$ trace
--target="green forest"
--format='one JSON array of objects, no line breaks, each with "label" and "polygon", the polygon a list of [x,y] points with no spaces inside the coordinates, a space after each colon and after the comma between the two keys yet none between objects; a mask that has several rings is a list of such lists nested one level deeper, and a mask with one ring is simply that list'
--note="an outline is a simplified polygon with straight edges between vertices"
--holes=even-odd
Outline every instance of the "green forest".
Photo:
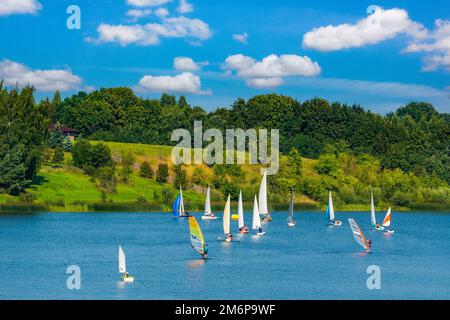
[{"label": "green forest", "polygon": [[[294,189],[298,195],[296,203],[320,210],[326,201],[328,189],[333,191],[336,206],[342,210],[365,209],[372,190],[378,208],[382,209],[389,205],[399,210],[420,209],[448,209],[450,202],[450,114],[439,112],[428,102],[411,102],[386,115],[376,114],[359,105],[349,105],[317,98],[301,102],[291,97],[274,94],[257,95],[247,100],[238,97],[231,106],[223,106],[209,112],[199,106],[191,106],[184,96],[177,97],[165,93],[158,99],[146,99],[136,96],[130,88],[105,88],[88,93],[82,92],[62,99],[58,91],[53,98],[35,102],[33,87],[7,88],[0,84],[0,205],[6,208],[17,206],[39,206],[57,211],[98,210],[104,208],[135,207],[144,210],[167,210],[175,196],[179,185],[185,189],[188,203],[194,211],[202,208],[204,188],[209,184],[213,187],[213,202],[220,206],[225,196],[231,194],[234,200],[242,189],[245,201],[250,202],[259,185],[259,165],[173,165],[170,160],[171,133],[174,129],[183,128],[193,131],[194,120],[202,120],[204,129],[255,128],[280,129],[280,173],[269,177],[269,201],[274,208],[287,202],[289,191]],[[60,130],[63,126],[75,129],[78,134],[76,142],[70,141]]]}]

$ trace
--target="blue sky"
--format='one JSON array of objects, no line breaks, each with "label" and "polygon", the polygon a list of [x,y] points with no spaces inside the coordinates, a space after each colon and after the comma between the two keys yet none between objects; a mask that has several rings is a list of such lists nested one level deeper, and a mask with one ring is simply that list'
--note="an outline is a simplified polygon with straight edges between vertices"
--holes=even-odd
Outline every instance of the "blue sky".
[{"label": "blue sky", "polygon": [[[37,89],[39,98],[49,95],[56,89],[60,89],[65,97],[79,90],[89,90],[113,86],[132,86],[140,96],[159,97],[162,91],[186,95],[190,103],[212,109],[221,106],[229,106],[238,97],[248,98],[257,94],[274,92],[293,96],[302,101],[316,96],[348,103],[357,103],[375,112],[386,113],[412,100],[430,101],[441,111],[450,112],[450,21],[448,1],[333,1],[269,1],[127,0],[81,1],[47,0],[1,0],[0,5],[0,28],[3,32],[0,47],[0,76],[9,84],[33,84]],[[66,25],[68,5],[77,4],[81,10],[81,30],[69,30]],[[176,57],[183,57],[175,67],[174,61]],[[379,7],[366,12],[371,4]]]}]

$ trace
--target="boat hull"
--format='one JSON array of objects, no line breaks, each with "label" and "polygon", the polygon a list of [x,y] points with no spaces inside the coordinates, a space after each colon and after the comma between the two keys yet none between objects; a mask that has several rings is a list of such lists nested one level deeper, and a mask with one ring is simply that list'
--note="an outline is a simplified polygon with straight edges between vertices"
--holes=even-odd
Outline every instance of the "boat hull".
[{"label": "boat hull", "polygon": [[134,282],[134,277],[132,276],[125,276],[127,277],[123,277],[122,276],[121,281],[125,283],[129,283]]},{"label": "boat hull", "polygon": [[218,217],[214,216],[207,215],[203,215],[201,218],[203,219],[201,220],[213,220],[218,219]]}]

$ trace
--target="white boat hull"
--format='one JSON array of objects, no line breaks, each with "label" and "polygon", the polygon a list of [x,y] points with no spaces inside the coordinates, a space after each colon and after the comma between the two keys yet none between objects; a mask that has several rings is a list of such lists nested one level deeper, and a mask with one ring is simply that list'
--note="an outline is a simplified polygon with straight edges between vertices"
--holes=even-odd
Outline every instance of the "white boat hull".
[{"label": "white boat hull", "polygon": [[218,219],[218,217],[216,216],[204,215],[200,218],[202,218],[202,220],[211,220]]},{"label": "white boat hull", "polygon": [[295,222],[289,222],[286,224],[290,227],[292,227],[296,226],[296,223]]},{"label": "white boat hull", "polygon": [[264,232],[258,232],[257,234],[258,236],[262,236],[266,233]]},{"label": "white boat hull", "polygon": [[126,276],[128,277],[123,277],[121,278],[122,282],[127,283],[135,282],[134,281],[134,277],[132,276]]}]

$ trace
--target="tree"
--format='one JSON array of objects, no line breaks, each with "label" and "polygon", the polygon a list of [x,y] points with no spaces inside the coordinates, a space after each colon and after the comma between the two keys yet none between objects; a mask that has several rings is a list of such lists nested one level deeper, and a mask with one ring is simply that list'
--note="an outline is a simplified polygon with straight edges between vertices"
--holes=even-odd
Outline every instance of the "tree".
[{"label": "tree", "polygon": [[120,174],[123,182],[128,183],[130,179],[132,172],[135,159],[134,154],[131,152],[126,152],[128,153],[123,152],[121,156],[121,169]]},{"label": "tree", "polygon": [[175,96],[171,95],[167,93],[163,93],[161,97],[160,102],[161,106],[164,107],[176,106],[176,100]]},{"label": "tree", "polygon": [[186,100],[185,96],[181,95],[179,98],[178,102],[178,106],[183,109],[185,108],[189,108],[190,107]]},{"label": "tree", "polygon": [[59,164],[63,162],[64,160],[64,151],[62,147],[56,147],[54,153],[53,157],[53,161],[54,163]]},{"label": "tree", "polygon": [[90,161],[92,157],[92,147],[89,141],[82,139],[83,140],[78,140],[74,145],[72,149],[72,159],[74,166],[81,168],[83,168],[90,163]]},{"label": "tree", "polygon": [[73,145],[71,140],[66,136],[64,139],[62,146],[64,150],[64,151],[69,152],[73,151],[72,150]]},{"label": "tree", "polygon": [[26,87],[20,90],[16,88],[9,91],[3,88],[3,82],[0,80],[0,188],[6,190],[8,193],[16,195],[25,190],[35,178],[42,161],[42,155],[45,148],[45,140],[48,130],[48,124],[36,106],[33,95],[34,91],[33,87]]},{"label": "tree", "polygon": [[294,147],[292,147],[289,152],[288,155],[289,165],[290,165],[294,168],[294,172],[296,175],[300,175],[301,173],[302,165],[302,161],[301,156],[297,149]]},{"label": "tree", "polygon": [[203,187],[203,188],[207,186],[208,183],[207,178],[205,173],[200,167],[196,167],[193,172],[192,177],[192,183]]},{"label": "tree", "polygon": [[169,174],[168,165],[164,163],[160,163],[162,164],[159,164],[156,172],[156,182],[161,183],[166,183],[168,179]]},{"label": "tree", "polygon": [[116,184],[117,183],[115,173],[115,168],[113,167],[101,167],[97,169],[96,176],[94,176],[98,179],[99,183],[99,187],[102,192],[115,192]]},{"label": "tree", "polygon": [[140,166],[140,170],[139,175],[142,177],[152,179],[154,175],[154,174],[153,170],[148,161],[143,161]]},{"label": "tree", "polygon": [[185,189],[187,186],[187,178],[186,172],[183,168],[181,164],[174,166],[175,177],[174,180],[174,187],[179,189],[180,185],[182,189]]},{"label": "tree", "polygon": [[62,147],[64,143],[65,138],[63,134],[59,129],[60,128],[55,128],[50,131],[49,143],[48,141],[48,143],[49,147],[53,148]]}]

